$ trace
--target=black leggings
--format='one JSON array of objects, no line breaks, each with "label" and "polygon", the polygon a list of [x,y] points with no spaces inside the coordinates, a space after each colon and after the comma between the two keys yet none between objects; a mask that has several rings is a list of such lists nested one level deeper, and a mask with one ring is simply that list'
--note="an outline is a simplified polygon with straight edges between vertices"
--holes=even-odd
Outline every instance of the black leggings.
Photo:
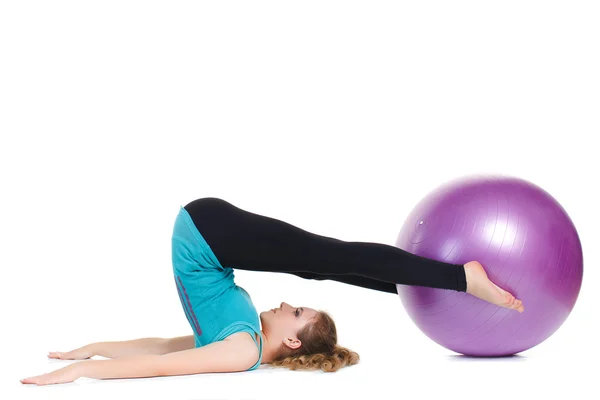
[{"label": "black leggings", "polygon": [[243,210],[219,198],[207,197],[192,201],[184,207],[191,217],[195,225],[211,248],[223,267],[245,270],[288,273],[307,279],[331,280],[384,292],[397,294],[396,284],[412,285],[463,291],[467,291],[464,265],[446,263],[418,256],[391,245],[367,242],[348,242],[311,233],[279,220]]}]

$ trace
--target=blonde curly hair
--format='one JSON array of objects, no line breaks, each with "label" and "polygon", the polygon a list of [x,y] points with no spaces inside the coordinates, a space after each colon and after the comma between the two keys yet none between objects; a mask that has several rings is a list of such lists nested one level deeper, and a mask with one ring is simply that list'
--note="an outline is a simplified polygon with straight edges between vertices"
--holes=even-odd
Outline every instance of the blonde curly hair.
[{"label": "blonde curly hair", "polygon": [[343,367],[353,365],[358,363],[360,358],[358,354],[337,344],[337,331],[334,321],[330,315],[323,311],[319,311],[315,317],[315,321],[306,325],[297,335],[302,344],[298,349],[293,350],[283,344],[278,350],[271,365],[277,367],[282,367],[294,370],[315,370],[320,369],[326,372],[334,372]]}]

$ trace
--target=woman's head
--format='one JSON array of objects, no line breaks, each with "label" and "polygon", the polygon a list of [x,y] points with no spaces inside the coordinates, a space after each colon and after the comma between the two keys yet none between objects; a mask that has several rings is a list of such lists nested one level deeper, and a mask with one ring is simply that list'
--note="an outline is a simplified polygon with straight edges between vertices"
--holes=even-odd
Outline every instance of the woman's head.
[{"label": "woman's head", "polygon": [[273,358],[272,365],[286,367],[292,369],[321,369],[327,372],[333,372],[344,366],[357,364],[359,360],[358,354],[342,347],[337,344],[337,332],[335,324],[330,315],[323,311],[319,311],[306,307],[294,307],[284,302],[279,307],[260,314],[263,332],[270,342],[279,343]]}]

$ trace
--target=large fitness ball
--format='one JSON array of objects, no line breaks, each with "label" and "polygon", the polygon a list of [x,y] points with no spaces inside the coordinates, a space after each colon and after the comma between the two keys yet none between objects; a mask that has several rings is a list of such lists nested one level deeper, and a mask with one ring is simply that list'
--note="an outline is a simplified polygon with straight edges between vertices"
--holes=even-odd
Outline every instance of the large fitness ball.
[{"label": "large fitness ball", "polygon": [[417,255],[454,264],[464,264],[473,260],[481,262],[491,280],[523,301],[525,311],[521,313],[494,305],[464,292],[417,286],[397,285],[399,296],[411,319],[432,340],[452,351],[473,356],[496,356],[511,355],[532,348],[550,337],[564,322],[574,307],[582,284],[583,260],[580,239],[572,221],[560,204],[548,193],[530,182],[513,177],[497,176],[468,176],[447,182],[428,194],[409,214],[397,238],[396,246]]}]

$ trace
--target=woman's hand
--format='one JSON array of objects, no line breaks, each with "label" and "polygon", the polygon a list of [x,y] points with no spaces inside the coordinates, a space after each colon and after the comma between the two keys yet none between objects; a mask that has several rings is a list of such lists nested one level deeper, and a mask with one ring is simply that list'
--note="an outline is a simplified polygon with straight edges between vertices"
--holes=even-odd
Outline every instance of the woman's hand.
[{"label": "woman's hand", "polygon": [[48,358],[67,360],[81,360],[88,359],[96,355],[93,347],[93,343],[68,352],[48,352]]},{"label": "woman's hand", "polygon": [[72,382],[80,377],[78,373],[79,369],[78,365],[79,363],[75,363],[49,373],[37,376],[26,378],[21,380],[21,383],[26,384],[31,384],[44,385],[66,383]]}]

